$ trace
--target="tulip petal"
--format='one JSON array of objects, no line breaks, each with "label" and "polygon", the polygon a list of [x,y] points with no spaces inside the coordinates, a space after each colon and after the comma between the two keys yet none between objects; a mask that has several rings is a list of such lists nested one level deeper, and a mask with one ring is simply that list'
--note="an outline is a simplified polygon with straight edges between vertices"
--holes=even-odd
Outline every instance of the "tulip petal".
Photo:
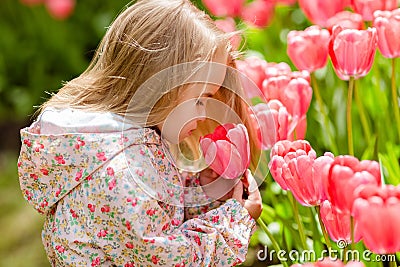
[{"label": "tulip petal", "polygon": [[242,124],[237,124],[235,128],[230,129],[227,134],[227,136],[231,142],[233,144],[234,144],[237,149],[239,156],[241,159],[241,166],[242,166],[247,169],[248,166],[250,162],[250,150],[249,139],[246,127]]}]

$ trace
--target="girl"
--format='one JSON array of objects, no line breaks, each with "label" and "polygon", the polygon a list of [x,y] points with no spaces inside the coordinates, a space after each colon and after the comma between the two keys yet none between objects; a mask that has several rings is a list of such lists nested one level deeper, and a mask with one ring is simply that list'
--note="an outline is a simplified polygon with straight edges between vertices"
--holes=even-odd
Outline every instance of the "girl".
[{"label": "girl", "polygon": [[[18,165],[21,188],[26,199],[40,212],[46,215],[42,238],[50,263],[54,266],[230,266],[244,261],[249,241],[255,222],[261,212],[261,199],[257,187],[248,190],[248,198],[243,199],[243,190],[255,183],[251,175],[240,181],[222,198],[185,215],[185,205],[194,208],[196,199],[208,204],[198,196],[206,197],[202,191],[202,185],[214,180],[215,173],[208,169],[196,174],[181,171],[170,156],[174,144],[198,140],[204,129],[210,127],[212,120],[205,119],[207,100],[217,100],[232,108],[249,128],[244,102],[230,90],[221,86],[228,80],[235,81],[233,75],[229,74],[226,65],[234,65],[229,46],[229,36],[217,29],[210,18],[186,0],[140,0],[121,13],[109,28],[87,70],[62,88],[45,103],[37,120],[29,127],[21,130],[22,145]],[[175,86],[181,72],[169,68],[191,62],[204,62],[195,68],[197,74],[205,66],[207,77],[214,81],[212,85],[197,82]],[[163,80],[155,78],[166,69],[170,70]],[[185,183],[195,188],[189,195]],[[186,145],[187,151],[197,152]]]}]

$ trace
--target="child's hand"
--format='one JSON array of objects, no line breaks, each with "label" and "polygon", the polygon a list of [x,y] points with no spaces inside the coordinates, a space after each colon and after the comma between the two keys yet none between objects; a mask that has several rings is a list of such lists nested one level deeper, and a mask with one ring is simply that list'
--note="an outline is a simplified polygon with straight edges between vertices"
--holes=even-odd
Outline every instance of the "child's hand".
[{"label": "child's hand", "polygon": [[[262,210],[262,201],[260,193],[256,181],[249,170],[247,170],[241,181],[234,187],[233,192],[232,198],[237,200],[247,209],[249,213],[255,220],[258,219],[261,214]],[[247,199],[243,199],[243,192],[244,188],[247,191],[248,197]]]},{"label": "child's hand", "polygon": [[201,172],[199,177],[200,179],[200,184],[203,188],[204,191],[207,196],[220,201],[224,201],[228,199],[232,198],[234,185],[239,182],[236,180],[232,180],[220,178],[220,176],[209,167]]}]

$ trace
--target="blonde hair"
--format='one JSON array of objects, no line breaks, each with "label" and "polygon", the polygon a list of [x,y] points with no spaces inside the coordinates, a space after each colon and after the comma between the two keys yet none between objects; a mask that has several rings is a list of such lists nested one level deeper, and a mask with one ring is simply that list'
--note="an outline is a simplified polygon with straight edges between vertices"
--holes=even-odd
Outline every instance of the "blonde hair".
[{"label": "blonde hair", "polygon": [[[207,61],[218,46],[227,41],[226,35],[218,29],[207,15],[196,8],[190,1],[182,0],[141,0],[125,9],[114,21],[108,29],[98,48],[92,61],[89,66],[80,76],[65,84],[63,88],[47,102],[42,106],[69,107],[102,112],[109,111],[117,114],[124,115],[130,101],[138,87],[155,74],[169,67],[177,64],[199,60]],[[168,100],[175,99],[171,95]],[[174,104],[168,101],[168,105]]]},{"label": "blonde hair", "polygon": [[[48,107],[82,109],[94,112],[110,112],[125,116],[132,98],[139,87],[155,74],[169,67],[187,62],[200,61],[210,61],[217,49],[229,47],[229,39],[234,34],[227,34],[220,30],[206,13],[198,9],[188,0],[140,0],[125,9],[111,24],[101,42],[88,68],[78,77],[66,83],[60,90],[41,106],[41,111]],[[177,104],[182,88],[178,88],[160,98],[147,119],[147,127],[155,126],[164,120],[172,108]],[[222,90],[218,94],[222,101],[228,103],[239,115],[243,120],[247,121],[247,113],[243,101],[239,100],[231,93]],[[149,91],[139,103],[145,107],[153,100],[155,93]],[[252,139],[257,138],[247,124]]]}]

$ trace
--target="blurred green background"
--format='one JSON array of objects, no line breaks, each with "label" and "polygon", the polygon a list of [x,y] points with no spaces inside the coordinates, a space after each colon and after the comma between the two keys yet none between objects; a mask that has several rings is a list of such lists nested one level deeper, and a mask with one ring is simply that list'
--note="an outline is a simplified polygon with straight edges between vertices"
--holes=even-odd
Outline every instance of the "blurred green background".
[{"label": "blurred green background", "polygon": [[15,0],[1,0],[0,5],[0,151],[0,205],[1,209],[0,232],[0,266],[49,266],[41,241],[41,232],[43,217],[33,210],[22,197],[19,187],[16,164],[20,146],[19,135],[19,129],[28,125],[32,122],[35,106],[39,105],[61,86],[63,81],[67,81],[81,73],[87,66],[91,57],[107,27],[113,19],[128,1],[78,1],[72,16],[63,21],[52,18],[47,11],[44,5],[28,7]]},{"label": "blurred green background", "polygon": [[[71,17],[62,21],[52,18],[43,5],[28,7],[15,0],[1,0],[0,5],[0,189],[1,218],[0,223],[0,266],[49,266],[41,241],[41,230],[43,218],[30,207],[23,198],[19,188],[16,164],[20,146],[19,129],[29,125],[32,121],[35,109],[39,105],[61,86],[63,81],[67,81],[79,75],[86,67],[107,27],[119,12],[129,1],[124,0],[112,1],[102,1],[92,0],[78,1]],[[378,53],[371,74],[358,83],[361,94],[362,106],[354,105],[354,135],[356,156],[360,158],[377,159],[379,154],[386,165],[385,174],[391,183],[398,184],[400,176],[400,170],[397,160],[400,155],[400,148],[396,141],[397,132],[389,127],[392,123],[392,119],[389,93],[390,63]],[[310,25],[298,6],[276,6],[274,16],[269,26],[263,29],[246,28],[244,32],[245,49],[264,57],[269,62],[286,62],[295,70],[286,53],[286,35],[291,30],[301,30]],[[329,62],[327,67],[316,73],[321,92],[329,112],[330,127],[340,154],[347,154],[345,108],[347,83],[336,78]],[[273,207],[265,219],[276,236],[282,241],[283,232],[290,232],[283,239],[285,243],[291,234],[296,244],[296,226],[292,226],[292,213],[285,196],[269,176],[264,184],[263,201]],[[308,114],[308,125],[307,138],[319,155],[331,149],[319,110],[314,98]],[[252,245],[246,266],[256,266],[256,251],[271,243],[263,232],[257,232],[252,241]],[[358,111],[360,107],[366,109],[367,123],[371,130],[371,136],[366,136],[361,126]],[[195,0],[196,4],[203,9],[200,0]],[[300,212],[304,214],[308,212],[301,208]],[[265,261],[258,266],[267,266]]]}]

